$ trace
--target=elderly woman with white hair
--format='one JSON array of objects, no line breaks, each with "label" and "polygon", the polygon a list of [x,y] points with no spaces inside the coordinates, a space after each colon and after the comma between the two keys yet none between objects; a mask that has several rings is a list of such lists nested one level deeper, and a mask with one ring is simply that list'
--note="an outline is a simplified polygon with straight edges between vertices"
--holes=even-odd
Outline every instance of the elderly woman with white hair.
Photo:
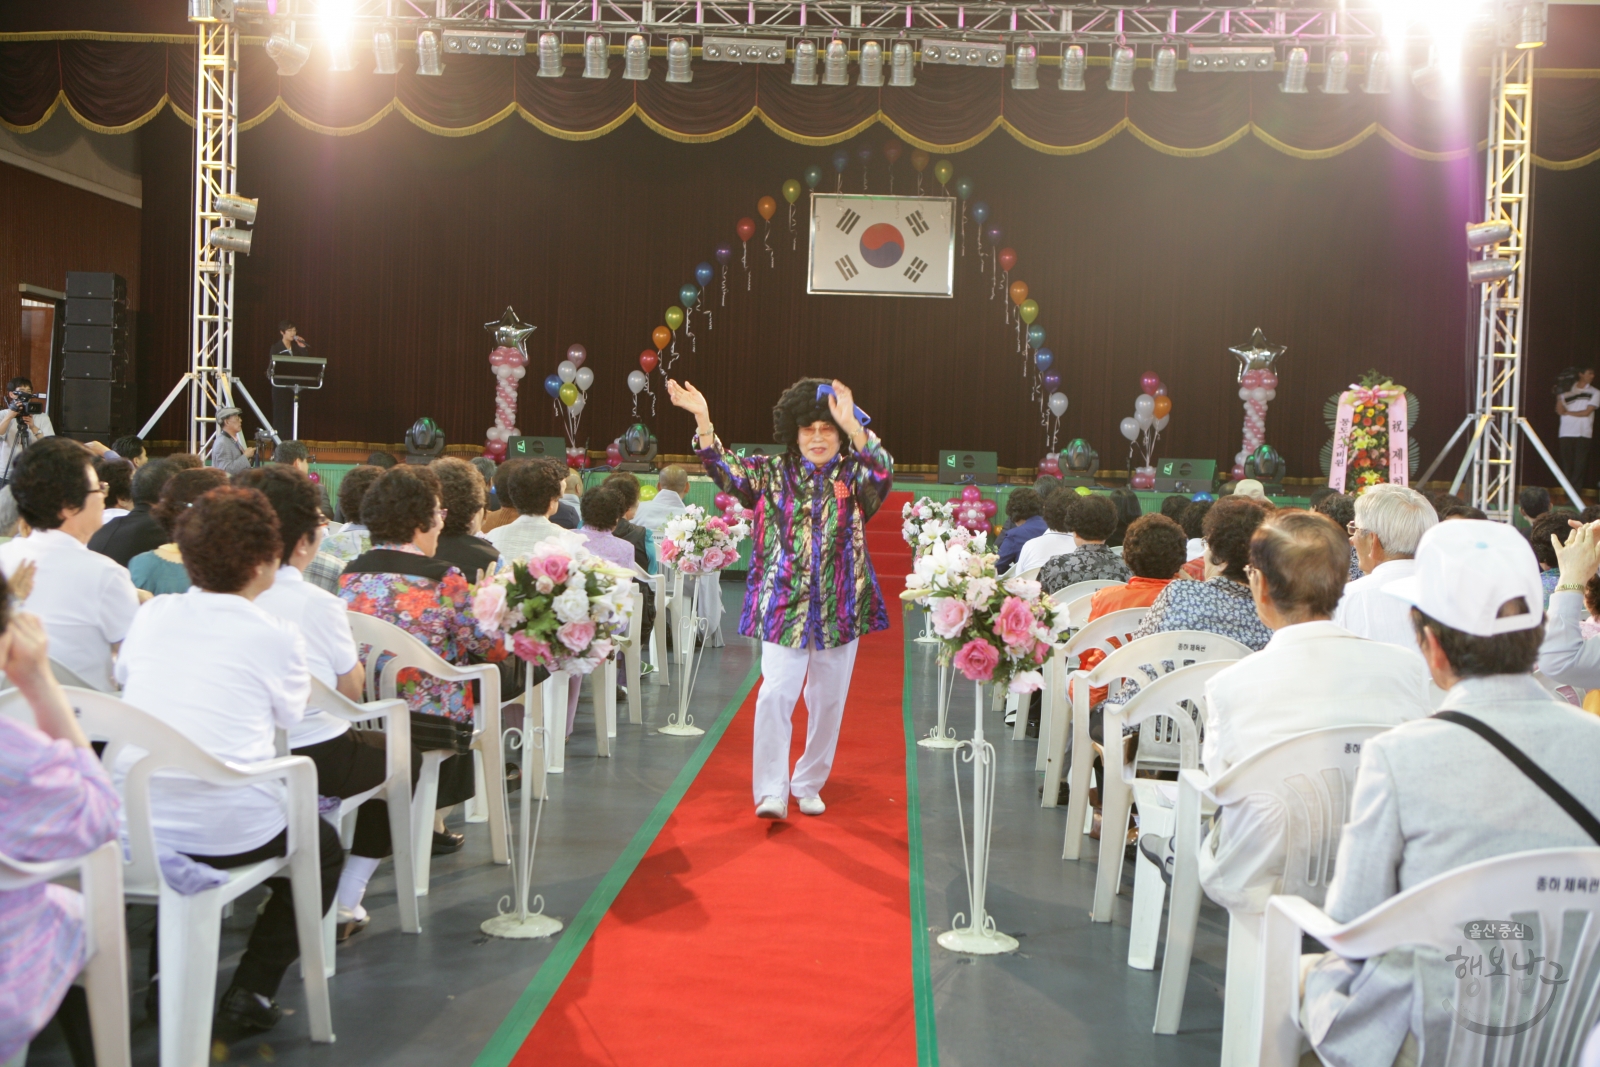
[{"label": "elderly woman with white hair", "polygon": [[1433,508],[1419,492],[1403,486],[1385,483],[1372,486],[1355,498],[1355,517],[1347,529],[1364,576],[1347,584],[1333,618],[1334,623],[1357,635],[1415,651],[1417,644],[1407,605],[1383,591],[1392,582],[1411,576],[1415,570],[1414,555],[1423,535],[1440,521]]}]

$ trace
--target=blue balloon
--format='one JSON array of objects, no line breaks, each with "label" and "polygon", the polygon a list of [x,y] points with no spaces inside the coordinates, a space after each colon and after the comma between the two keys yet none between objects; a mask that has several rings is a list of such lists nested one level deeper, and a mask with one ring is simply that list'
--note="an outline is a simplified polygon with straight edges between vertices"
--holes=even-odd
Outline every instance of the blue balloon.
[{"label": "blue balloon", "polygon": [[1040,348],[1035,355],[1035,361],[1038,368],[1041,372],[1048,370],[1053,362],[1053,354],[1048,348]]},{"label": "blue balloon", "polygon": [[970,210],[973,217],[980,225],[988,218],[990,211],[989,206],[984,202],[978,201],[972,203]]},{"label": "blue balloon", "polygon": [[1191,500],[1195,502],[1210,502],[1216,499],[1212,493],[1208,492],[1200,492],[1192,495]]},{"label": "blue balloon", "polygon": [[1046,334],[1044,328],[1036,323],[1028,327],[1026,334],[1028,343],[1037,350],[1043,347]]},{"label": "blue balloon", "polygon": [[836,172],[841,173],[845,171],[849,162],[849,156],[845,151],[841,150],[834,153],[831,161]]},{"label": "blue balloon", "polygon": [[700,286],[704,287],[709,285],[714,277],[714,269],[710,263],[706,262],[702,262],[695,268],[695,276]]},{"label": "blue balloon", "polygon": [[544,387],[547,393],[553,398],[558,397],[563,382],[559,376],[553,374],[548,376],[544,381]]}]

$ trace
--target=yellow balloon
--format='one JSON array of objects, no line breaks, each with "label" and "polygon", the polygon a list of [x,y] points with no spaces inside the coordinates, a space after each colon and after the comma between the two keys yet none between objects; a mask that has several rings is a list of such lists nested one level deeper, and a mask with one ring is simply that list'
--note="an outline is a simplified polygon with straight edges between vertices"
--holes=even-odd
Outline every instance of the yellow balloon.
[{"label": "yellow balloon", "polygon": [[559,398],[566,406],[571,407],[578,399],[580,394],[577,386],[573,383],[569,382],[562,385],[559,391]]},{"label": "yellow balloon", "polygon": [[664,313],[663,319],[669,329],[674,331],[682,326],[684,319],[684,313],[681,307],[674,305],[666,309]]},{"label": "yellow balloon", "polygon": [[939,160],[934,165],[933,169],[936,180],[942,185],[947,184],[953,175],[953,165],[947,160]]},{"label": "yellow balloon", "polygon": [[1025,324],[1031,325],[1038,316],[1040,308],[1036,301],[1029,299],[1022,302],[1019,308],[1019,314]]},{"label": "yellow balloon", "polygon": [[788,203],[793,204],[796,202],[801,194],[802,188],[800,182],[794,179],[790,179],[783,182],[782,191],[784,197]]}]

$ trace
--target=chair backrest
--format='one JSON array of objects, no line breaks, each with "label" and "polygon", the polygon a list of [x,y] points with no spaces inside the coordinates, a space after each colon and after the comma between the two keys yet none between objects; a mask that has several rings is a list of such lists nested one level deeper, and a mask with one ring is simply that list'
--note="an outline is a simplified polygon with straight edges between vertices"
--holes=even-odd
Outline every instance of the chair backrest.
[{"label": "chair backrest", "polygon": [[1051,598],[1056,603],[1065,603],[1067,608],[1069,622],[1069,626],[1074,630],[1080,629],[1087,624],[1092,605],[1093,593],[1085,594],[1069,600],[1063,598],[1059,595],[1068,591],[1064,588]]},{"label": "chair backrest", "polygon": [[89,689],[98,689],[83,679],[74,672],[51,657],[49,661],[51,671],[57,682],[63,686],[70,686]]},{"label": "chair backrest", "polygon": [[[1136,763],[1186,769],[1198,768],[1201,721],[1205,710],[1204,686],[1211,677],[1232,664],[1232,660],[1211,660],[1182,666],[1144,685],[1123,706],[1106,705],[1107,724],[1116,722],[1123,726],[1139,726],[1141,733]],[[1104,745],[1109,775],[1113,768],[1123,768],[1121,746]],[[1132,766],[1123,769],[1124,778],[1132,777]],[[1115,733],[1107,727],[1104,737],[1111,738]]]},{"label": "chair backrest", "polygon": [[1123,582],[1108,580],[1088,580],[1071,584],[1057,591],[1058,602],[1070,602],[1080,597],[1087,596],[1100,589],[1116,585],[1127,584]]},{"label": "chair backrest", "polygon": [[1350,800],[1364,742],[1391,727],[1385,724],[1358,724],[1313,730],[1278,742],[1247,757],[1215,781],[1208,795],[1221,806],[1237,803],[1249,795],[1273,795],[1285,812],[1286,859],[1281,893],[1296,895],[1321,905],[1333,874],[1341,833],[1349,817]]},{"label": "chair backrest", "polygon": [[1113,612],[1087,623],[1073,635],[1062,648],[1062,655],[1069,668],[1086,652],[1096,649],[1108,655],[1122,645],[1127,643],[1133,631],[1137,629],[1146,614],[1146,609],[1133,608]]},{"label": "chair backrest", "polygon": [[1025,580],[1037,580],[1038,575],[1042,568],[1042,565],[1023,570],[1017,573],[1015,577]]},{"label": "chair backrest", "polygon": [[16,860],[0,852],[0,891],[11,891],[50,881],[76,870],[84,863],[88,855],[83,855],[56,860],[32,862]]},{"label": "chair backrest", "polygon": [[[1221,660],[1234,661],[1252,653],[1250,648],[1227,637],[1203,631],[1175,630],[1150,634],[1123,645],[1112,652],[1090,672],[1090,685],[1103,686],[1122,679],[1131,679],[1143,685],[1152,680],[1144,667],[1153,668],[1157,676],[1193,663]],[[1120,612],[1104,617],[1111,618]]]},{"label": "chair backrest", "polygon": [[[1322,940],[1344,957],[1363,960],[1399,947],[1424,947],[1450,994],[1445,998],[1456,1024],[1448,1027],[1449,1052],[1436,1059],[1431,1045],[1429,1062],[1454,1067],[1492,1063],[1500,1067],[1535,1067],[1574,1063],[1600,1012],[1596,992],[1600,969],[1600,847],[1526,851],[1480,861],[1432,878],[1398,895]],[[1449,966],[1458,984],[1451,988]]]}]

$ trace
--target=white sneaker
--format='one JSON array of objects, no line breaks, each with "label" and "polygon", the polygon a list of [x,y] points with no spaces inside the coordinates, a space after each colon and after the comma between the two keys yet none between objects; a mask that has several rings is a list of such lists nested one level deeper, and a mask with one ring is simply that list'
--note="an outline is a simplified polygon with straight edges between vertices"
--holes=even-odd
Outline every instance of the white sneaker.
[{"label": "white sneaker", "polygon": [[821,815],[827,809],[820,797],[799,797],[798,806],[801,813],[811,816]]},{"label": "white sneaker", "polygon": [[787,804],[782,798],[768,796],[762,798],[756,809],[757,818],[776,819],[786,819],[787,813]]}]

